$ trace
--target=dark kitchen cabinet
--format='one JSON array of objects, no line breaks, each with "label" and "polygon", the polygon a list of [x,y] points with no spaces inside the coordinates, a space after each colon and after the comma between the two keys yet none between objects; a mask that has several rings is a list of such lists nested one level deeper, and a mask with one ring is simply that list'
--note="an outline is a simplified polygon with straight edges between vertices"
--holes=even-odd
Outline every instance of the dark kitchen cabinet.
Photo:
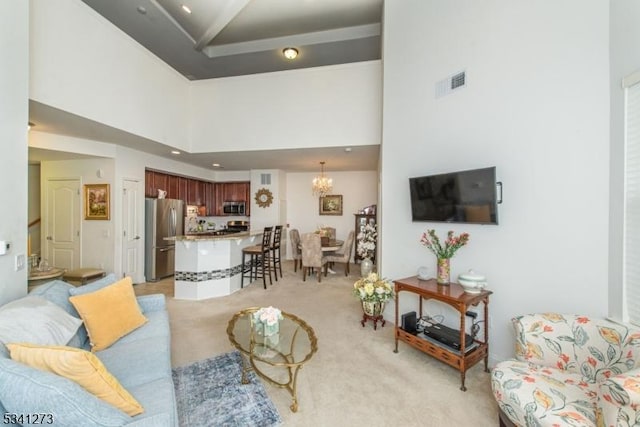
[{"label": "dark kitchen cabinet", "polygon": [[185,204],[189,204],[187,203],[188,195],[188,186],[189,178],[183,177],[178,177],[178,194],[177,199],[183,200]]},{"label": "dark kitchen cabinet", "polygon": [[168,175],[167,178],[167,190],[166,188],[167,193],[166,197],[170,199],[179,199],[179,177],[174,175]]},{"label": "dark kitchen cabinet", "polygon": [[224,202],[234,201],[235,202],[246,202],[245,215],[249,216],[250,195],[249,192],[250,182],[218,182],[214,184],[215,198],[215,215],[224,215],[223,208]]},{"label": "dark kitchen cabinet", "polygon": [[250,182],[214,182],[195,179],[147,169],[145,173],[145,197],[158,197],[158,190],[165,190],[167,198],[183,200],[186,205],[194,205],[202,207],[203,215],[214,216],[224,215],[222,207],[225,201],[239,201],[246,202],[246,215],[249,216],[250,202]]},{"label": "dark kitchen cabinet", "polygon": [[158,194],[155,190],[154,183],[154,172],[150,170],[145,170],[145,197],[155,197],[153,196]]}]

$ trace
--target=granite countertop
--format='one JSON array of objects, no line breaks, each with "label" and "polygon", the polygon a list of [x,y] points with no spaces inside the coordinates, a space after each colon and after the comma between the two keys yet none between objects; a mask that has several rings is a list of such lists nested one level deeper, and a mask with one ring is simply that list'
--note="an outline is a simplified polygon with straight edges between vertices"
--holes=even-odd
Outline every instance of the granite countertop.
[{"label": "granite countertop", "polygon": [[165,240],[178,241],[191,241],[214,240],[238,240],[254,236],[261,234],[261,232],[257,233],[249,232],[240,232],[231,234],[217,235],[210,233],[205,232],[196,234],[178,236],[165,238]]}]

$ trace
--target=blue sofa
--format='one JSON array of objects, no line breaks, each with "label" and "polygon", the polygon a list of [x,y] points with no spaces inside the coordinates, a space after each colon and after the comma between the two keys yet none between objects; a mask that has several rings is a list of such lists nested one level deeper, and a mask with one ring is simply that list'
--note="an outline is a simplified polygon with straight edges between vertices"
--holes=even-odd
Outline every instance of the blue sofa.
[{"label": "blue sofa", "polygon": [[[93,395],[74,382],[57,375],[37,370],[12,360],[5,345],[0,342],[0,410],[3,414],[52,414],[55,426],[178,426],[177,411],[170,356],[170,330],[164,295],[157,294],[138,297],[137,301],[148,322],[119,340],[110,347],[95,353],[108,370],[135,398],[144,408],[144,413],[131,417]],[[81,318],[69,300],[69,290],[75,288],[66,282],[55,280],[34,289],[29,295],[37,295],[57,304],[73,316]],[[67,346],[90,349],[88,336],[83,324]],[[96,289],[115,281],[113,274],[86,286]]]}]

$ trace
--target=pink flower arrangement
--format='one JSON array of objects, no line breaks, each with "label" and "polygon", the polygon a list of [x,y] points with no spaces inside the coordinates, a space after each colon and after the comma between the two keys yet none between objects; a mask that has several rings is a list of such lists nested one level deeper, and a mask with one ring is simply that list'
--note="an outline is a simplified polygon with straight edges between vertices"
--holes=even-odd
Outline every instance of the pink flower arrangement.
[{"label": "pink flower arrangement", "polygon": [[277,324],[279,320],[283,320],[283,317],[280,310],[271,306],[265,308],[261,308],[254,313],[254,318],[256,322],[262,323],[271,326]]},{"label": "pink flower arrangement", "polygon": [[469,233],[462,233],[458,236],[455,236],[453,231],[448,231],[447,238],[443,246],[440,241],[440,240],[436,234],[434,229],[430,229],[423,233],[419,243],[425,246],[435,254],[439,259],[442,258],[447,259],[452,258],[457,250],[468,243],[469,239]]}]

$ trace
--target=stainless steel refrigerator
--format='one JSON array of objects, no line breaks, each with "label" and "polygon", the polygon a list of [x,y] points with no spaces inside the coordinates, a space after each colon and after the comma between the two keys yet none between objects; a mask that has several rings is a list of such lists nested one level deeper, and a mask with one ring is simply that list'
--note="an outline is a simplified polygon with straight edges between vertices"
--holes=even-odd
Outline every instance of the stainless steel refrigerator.
[{"label": "stainless steel refrigerator", "polygon": [[146,198],[145,203],[145,275],[147,281],[155,281],[174,274],[175,270],[175,241],[165,240],[166,237],[172,237],[183,234],[183,201],[175,199],[164,199]]}]

